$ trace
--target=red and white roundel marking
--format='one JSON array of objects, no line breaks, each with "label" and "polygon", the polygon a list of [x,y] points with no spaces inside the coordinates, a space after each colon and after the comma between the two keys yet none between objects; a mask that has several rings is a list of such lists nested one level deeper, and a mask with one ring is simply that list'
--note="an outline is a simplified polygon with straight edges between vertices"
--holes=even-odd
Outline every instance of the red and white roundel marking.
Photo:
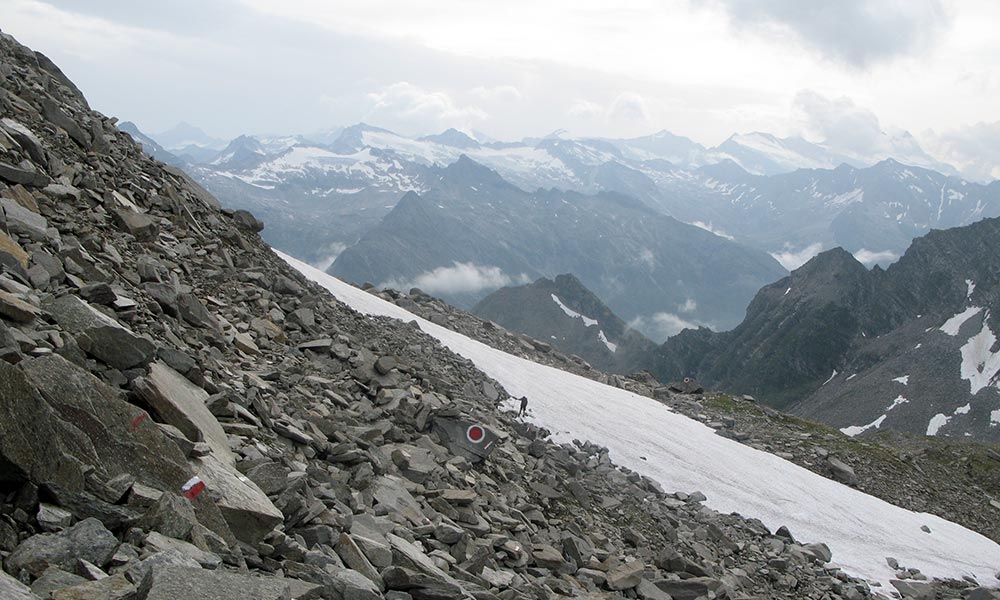
[{"label": "red and white roundel marking", "polygon": [[467,430],[466,435],[469,442],[476,444],[482,443],[486,436],[484,428],[479,425],[470,425]]}]

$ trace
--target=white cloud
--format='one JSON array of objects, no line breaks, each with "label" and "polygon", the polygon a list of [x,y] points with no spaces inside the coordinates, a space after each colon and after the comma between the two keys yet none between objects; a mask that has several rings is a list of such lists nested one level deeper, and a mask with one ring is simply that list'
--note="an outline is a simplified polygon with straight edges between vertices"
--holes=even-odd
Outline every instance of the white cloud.
[{"label": "white cloud", "polygon": [[420,124],[425,127],[429,124],[457,127],[467,126],[474,122],[485,120],[488,116],[484,110],[475,106],[458,106],[449,94],[443,91],[429,91],[408,82],[397,82],[367,95],[372,105],[368,118],[381,122],[389,121]]},{"label": "white cloud", "polygon": [[587,119],[593,119],[601,117],[605,114],[605,110],[603,106],[594,102],[587,100],[578,99],[573,101],[568,110],[570,116]]},{"label": "white cloud", "polygon": [[[676,314],[668,312],[659,312],[649,316],[639,316],[633,319],[628,323],[628,327],[641,331],[648,337],[654,341],[661,342],[685,329],[696,329],[703,326],[711,327],[711,325],[694,319],[686,319]],[[693,303],[692,299],[687,301]]]},{"label": "white cloud", "polygon": [[815,243],[799,250],[794,250],[790,245],[786,243],[782,251],[769,253],[785,268],[790,271],[796,269],[821,252],[823,248],[821,243]]},{"label": "white cloud", "polygon": [[899,258],[899,255],[889,250],[879,251],[872,251],[865,249],[861,249],[853,253],[853,254],[856,259],[863,264],[870,265],[877,263],[889,263],[893,262]]},{"label": "white cloud", "polygon": [[572,102],[567,112],[570,116],[590,120],[598,120],[606,124],[637,123],[645,123],[651,119],[646,99],[641,94],[625,91],[618,94],[605,105],[588,99],[577,99]]},{"label": "white cloud", "polygon": [[864,156],[882,154],[886,142],[884,133],[878,118],[871,110],[856,105],[854,101],[844,96],[834,99],[828,98],[812,90],[801,90],[796,95],[792,106],[802,120],[808,133],[820,139],[832,147]]},{"label": "white cloud", "polygon": [[347,247],[345,244],[338,242],[331,242],[326,248],[326,253],[323,258],[312,263],[311,266],[325,272],[333,263],[337,258]]},{"label": "white cloud", "polygon": [[430,294],[463,294],[495,289],[514,284],[523,284],[530,283],[530,279],[525,273],[513,278],[504,273],[499,267],[477,265],[471,262],[465,263],[456,262],[450,267],[437,267],[431,271],[422,273],[411,280],[392,279],[383,283],[380,287],[406,291],[415,286]]},{"label": "white cloud", "polygon": [[685,313],[689,313],[694,312],[697,308],[697,302],[691,298],[687,298],[685,302],[677,306],[679,312]]},{"label": "white cloud", "polygon": [[519,101],[523,99],[523,94],[516,86],[510,85],[501,85],[493,87],[478,86],[470,90],[470,94],[486,101],[497,102],[504,102]]},{"label": "white cloud", "polygon": [[964,177],[977,181],[984,182],[1000,179],[1000,121],[990,123],[979,123],[965,126],[939,134],[932,131],[921,136],[921,141],[927,145],[929,150],[941,159],[958,167]]},{"label": "white cloud", "polygon": [[736,239],[731,235],[720,229],[713,227],[711,222],[706,223],[701,221],[694,221],[689,224],[710,232],[720,237],[730,240]]}]

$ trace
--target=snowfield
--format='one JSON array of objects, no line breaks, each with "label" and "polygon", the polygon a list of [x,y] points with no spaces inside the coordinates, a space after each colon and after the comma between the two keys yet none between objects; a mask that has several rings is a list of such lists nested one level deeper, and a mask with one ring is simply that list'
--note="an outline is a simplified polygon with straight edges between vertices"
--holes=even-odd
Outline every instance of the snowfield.
[{"label": "snowfield", "polygon": [[498,381],[513,397],[528,396],[529,420],[552,431],[555,441],[588,440],[609,448],[613,461],[657,480],[667,491],[704,492],[707,506],[725,513],[734,512],[760,519],[773,530],[785,524],[801,542],[825,541],[831,548],[835,564],[851,574],[882,583],[886,592],[894,590],[888,583],[895,573],[887,566],[886,557],[896,558],[901,565],[918,568],[929,577],[974,577],[981,585],[999,585],[995,575],[1000,567],[1000,545],[979,534],[933,515],[908,511],[818,475],[785,460],[716,435],[712,429],[676,413],[656,401],[510,355],[427,321],[294,259],[279,253],[288,263],[360,313],[416,321],[421,329],[455,352],[473,361],[480,369]]}]

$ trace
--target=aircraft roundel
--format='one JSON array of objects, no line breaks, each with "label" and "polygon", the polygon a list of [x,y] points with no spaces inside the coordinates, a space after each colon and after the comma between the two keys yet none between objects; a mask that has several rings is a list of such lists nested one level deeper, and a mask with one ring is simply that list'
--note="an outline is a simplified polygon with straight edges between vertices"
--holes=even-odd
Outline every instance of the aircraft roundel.
[{"label": "aircraft roundel", "polygon": [[467,428],[466,435],[469,442],[476,444],[482,443],[486,436],[484,428],[479,425],[472,425]]}]

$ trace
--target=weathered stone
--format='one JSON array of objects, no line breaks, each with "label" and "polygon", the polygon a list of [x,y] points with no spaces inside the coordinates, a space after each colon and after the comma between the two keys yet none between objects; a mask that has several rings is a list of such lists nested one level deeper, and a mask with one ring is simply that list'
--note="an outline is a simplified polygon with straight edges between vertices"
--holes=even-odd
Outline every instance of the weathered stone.
[{"label": "weathered stone", "polygon": [[906,581],[891,580],[890,583],[899,593],[904,600],[933,600],[937,597],[933,586],[928,583],[921,583]]},{"label": "weathered stone", "polygon": [[419,505],[405,487],[399,478],[387,475],[376,480],[373,485],[373,496],[379,504],[384,505],[387,509],[398,513],[417,526],[428,525],[429,521],[423,513]]},{"label": "weathered stone", "polygon": [[0,178],[11,183],[20,184],[41,188],[49,184],[51,180],[46,174],[30,169],[24,169],[8,163],[0,161]]},{"label": "weathered stone", "polygon": [[147,531],[158,532],[170,538],[181,540],[189,539],[192,530],[198,522],[193,507],[188,499],[169,492],[163,492],[150,508],[146,512],[138,524],[138,526]]},{"label": "weathered stone", "polygon": [[122,573],[98,580],[84,583],[52,592],[51,596],[52,600],[135,600],[137,589]]},{"label": "weathered stone", "polygon": [[136,381],[134,385],[138,393],[153,409],[162,420],[176,427],[192,441],[205,441],[210,447],[214,455],[222,462],[230,465],[235,464],[235,458],[229,446],[228,437],[216,418],[204,404],[209,396],[205,390],[195,385],[161,361],[156,361],[150,365],[149,375]]},{"label": "weathered stone", "polygon": [[48,532],[54,532],[61,531],[71,526],[73,519],[72,513],[61,508],[50,504],[41,503],[36,516],[36,520],[43,531]]},{"label": "weathered stone", "polygon": [[0,198],[0,216],[6,225],[6,229],[11,233],[27,236],[33,240],[41,241],[46,239],[48,224],[46,219],[40,215],[22,206],[13,200],[5,198]]},{"label": "weathered stone", "polygon": [[831,456],[827,458],[827,464],[834,479],[847,485],[853,486],[857,484],[858,480],[853,468],[837,458]]},{"label": "weathered stone", "polygon": [[658,580],[654,582],[654,585],[668,594],[675,600],[696,600],[700,598],[708,596],[708,594],[718,588],[721,583],[717,580],[706,578],[692,578],[690,579],[677,581],[673,580]]},{"label": "weathered stone", "polygon": [[245,353],[253,355],[256,355],[260,353],[259,348],[253,340],[251,336],[245,333],[238,332],[233,335],[233,343],[236,348]]},{"label": "weathered stone", "polygon": [[198,297],[193,294],[188,293],[178,295],[177,300],[178,313],[184,321],[196,327],[211,329],[218,329],[218,323]]},{"label": "weathered stone", "polygon": [[[86,582],[87,580],[80,576],[63,570],[56,567],[50,567],[37,579],[31,584],[31,591],[42,598],[49,598],[51,592],[65,588],[75,586]],[[6,598],[6,596],[0,596],[1,597]]]},{"label": "weathered stone", "polygon": [[638,560],[633,560],[624,562],[609,570],[606,575],[607,579],[607,585],[610,589],[618,591],[633,588],[638,585],[645,567],[642,561]]},{"label": "weathered stone", "polygon": [[372,564],[358,546],[353,538],[347,533],[342,534],[336,547],[336,552],[348,567],[359,573],[371,581],[380,589],[384,589],[385,586],[378,571]]},{"label": "weathered stone", "polygon": [[258,233],[264,230],[264,224],[251,213],[246,210],[240,209],[233,212],[233,219],[238,224],[254,233]]},{"label": "weathered stone", "polygon": [[642,600],[672,600],[671,596],[659,588],[651,582],[643,579],[639,581],[635,588],[636,595]]},{"label": "weathered stone", "polygon": [[552,546],[547,544],[534,544],[531,550],[532,560],[536,566],[553,570],[559,569],[564,563],[562,554]]},{"label": "weathered stone", "polygon": [[40,600],[39,596],[35,595],[30,588],[1,570],[0,571],[0,597],[4,600]]},{"label": "weathered stone", "polygon": [[158,226],[156,221],[148,215],[139,213],[128,209],[116,209],[112,213],[116,225],[122,230],[132,235],[139,241],[147,241],[155,239],[158,234]]},{"label": "weathered stone", "polygon": [[333,579],[333,587],[343,600],[379,600],[383,597],[378,586],[369,579],[360,573],[351,569],[345,569],[334,574]]},{"label": "weathered stone", "polygon": [[39,309],[25,301],[3,290],[0,290],[0,317],[19,323],[29,323],[38,317],[42,313]]},{"label": "weathered stone", "polygon": [[118,541],[97,519],[89,518],[58,534],[41,534],[33,536],[21,543],[7,559],[6,564],[8,569],[16,572],[24,570],[37,577],[50,567],[54,566],[66,571],[74,570],[77,559],[83,559],[102,567],[108,563],[118,546]]},{"label": "weathered stone", "polygon": [[150,590],[143,600],[284,600],[301,598],[320,586],[297,584],[298,595],[291,596],[291,582],[282,579],[258,577],[235,573],[178,567],[157,567],[150,570],[141,587]]},{"label": "weathered stone", "polygon": [[155,356],[156,347],[150,340],[139,336],[110,317],[101,312],[76,296],[68,295],[43,304],[43,308],[52,314],[61,327],[75,336],[80,346],[84,351],[109,365],[121,370],[148,363]]},{"label": "weathered stone", "polygon": [[155,552],[162,552],[170,550],[184,555],[190,558],[199,564],[202,568],[213,569],[218,568],[222,563],[222,559],[216,554],[202,550],[190,543],[163,535],[157,532],[152,532],[147,535],[144,543],[146,549]]},{"label": "weathered stone", "polygon": [[77,458],[82,462],[89,461],[107,481],[125,476],[157,489],[178,489],[192,475],[185,459],[175,444],[166,437],[148,418],[143,411],[125,401],[119,392],[106,385],[87,372],[58,355],[52,355],[23,362],[22,368],[46,401],[65,422],[84,435],[88,443],[88,451]]},{"label": "weathered stone", "polygon": [[0,251],[8,254],[15,259],[22,268],[26,270],[28,266],[29,255],[20,245],[4,232],[0,230]]},{"label": "weathered stone", "polygon": [[199,476],[205,483],[209,494],[218,496],[217,505],[233,533],[240,541],[253,545],[261,541],[272,529],[283,521],[283,515],[268,498],[266,494],[249,479],[230,465],[222,462],[213,454],[193,460],[191,464]]}]

